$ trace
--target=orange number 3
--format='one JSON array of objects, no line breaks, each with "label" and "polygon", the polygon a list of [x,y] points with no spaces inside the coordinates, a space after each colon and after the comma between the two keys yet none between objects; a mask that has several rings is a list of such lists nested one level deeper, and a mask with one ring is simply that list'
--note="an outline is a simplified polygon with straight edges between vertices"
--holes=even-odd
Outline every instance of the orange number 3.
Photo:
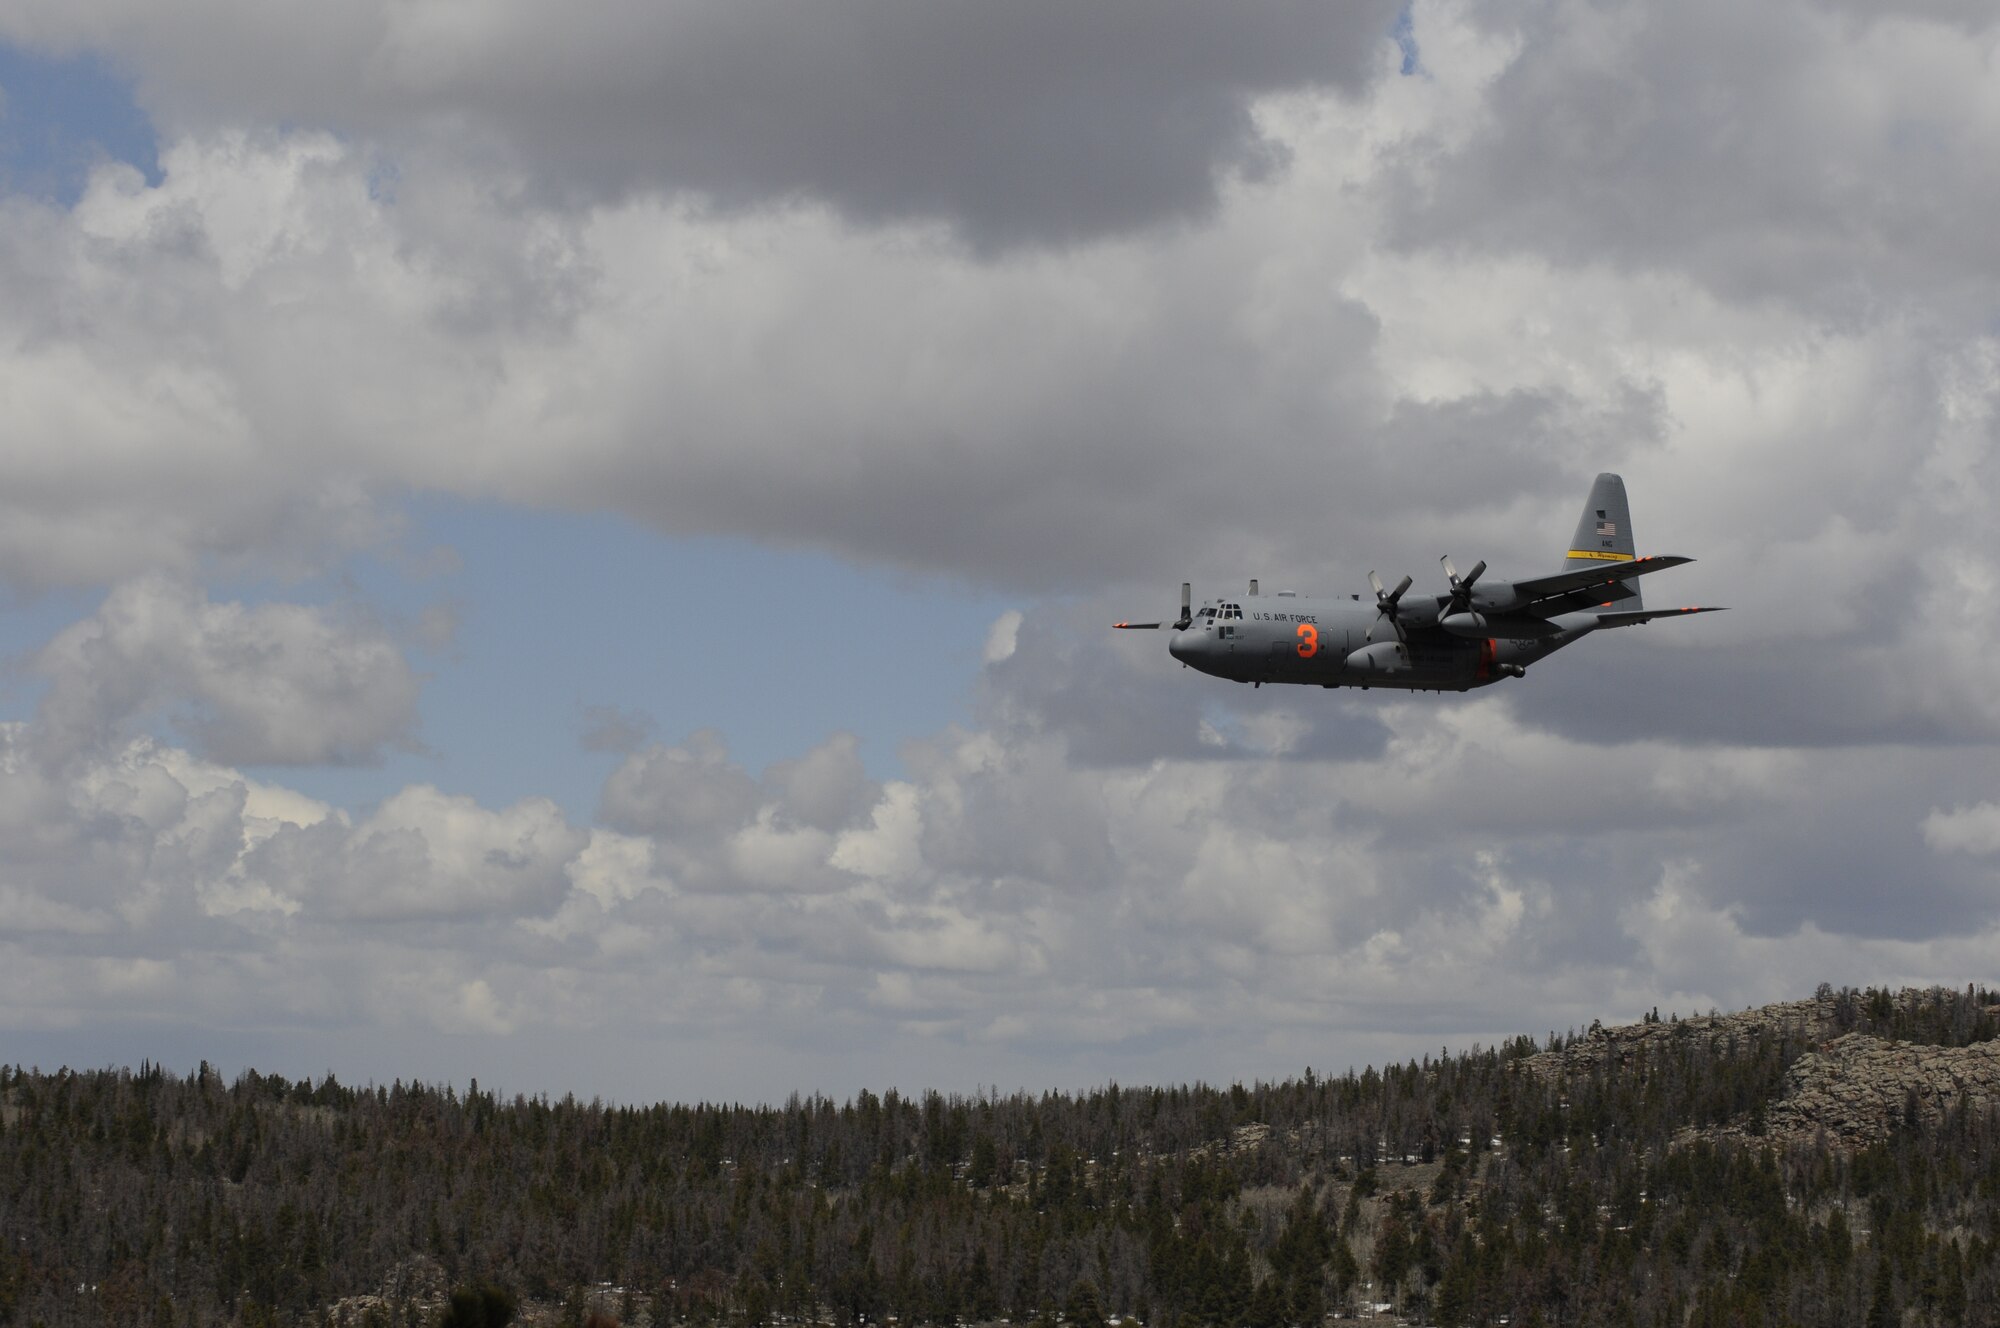
[{"label": "orange number 3", "polygon": [[1309,658],[1315,655],[1318,649],[1318,635],[1316,625],[1301,622],[1297,627],[1297,635],[1301,638],[1297,648],[1298,655],[1302,658]]}]

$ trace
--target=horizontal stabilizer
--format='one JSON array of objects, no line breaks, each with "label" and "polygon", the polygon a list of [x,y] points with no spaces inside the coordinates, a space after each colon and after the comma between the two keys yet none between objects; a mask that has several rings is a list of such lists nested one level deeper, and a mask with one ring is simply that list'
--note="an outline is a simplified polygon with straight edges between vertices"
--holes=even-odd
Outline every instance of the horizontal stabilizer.
[{"label": "horizontal stabilizer", "polygon": [[1608,611],[1597,614],[1599,624],[1603,627],[1618,627],[1642,624],[1655,619],[1726,610],[1726,606],[1700,606],[1636,611]]},{"label": "horizontal stabilizer", "polygon": [[1621,584],[1632,578],[1693,562],[1691,558],[1680,556],[1654,556],[1622,562],[1591,562],[1577,569],[1511,583],[1510,589],[1513,595],[1510,611],[1523,611],[1543,616],[1585,608],[1619,598],[1631,598],[1631,593]]}]

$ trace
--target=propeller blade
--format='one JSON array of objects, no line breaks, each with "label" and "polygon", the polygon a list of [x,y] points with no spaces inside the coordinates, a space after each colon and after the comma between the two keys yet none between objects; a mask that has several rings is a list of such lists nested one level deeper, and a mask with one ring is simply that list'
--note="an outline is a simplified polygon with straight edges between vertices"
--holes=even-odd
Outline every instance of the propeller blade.
[{"label": "propeller blade", "polygon": [[[1180,582],[1180,621],[1173,625],[1176,632],[1183,632],[1194,620],[1192,609],[1192,598],[1195,589],[1190,582]],[[1113,627],[1124,632],[1156,632],[1165,626],[1164,622],[1114,622]]]},{"label": "propeller blade", "polygon": [[1468,574],[1461,578],[1448,555],[1443,555],[1440,560],[1451,588],[1448,602],[1440,614],[1440,618],[1449,614],[1463,611],[1470,607],[1472,588],[1479,577],[1487,568],[1483,559],[1475,563]]},{"label": "propeller blade", "polygon": [[[1394,590],[1385,592],[1382,581],[1377,573],[1371,570],[1368,576],[1376,597],[1380,618],[1387,618],[1398,641],[1406,640],[1397,616],[1397,604],[1413,583],[1413,579],[1408,575],[1403,576]],[[1364,639],[1371,641],[1375,623],[1371,624],[1364,634]]]},{"label": "propeller blade", "polygon": [[[1191,625],[1191,583],[1183,582],[1181,592],[1180,617],[1172,626],[1177,630],[1184,630]],[[1147,622],[1136,622],[1120,621],[1113,624],[1114,629],[1131,630],[1157,630],[1166,625],[1159,621]]]}]

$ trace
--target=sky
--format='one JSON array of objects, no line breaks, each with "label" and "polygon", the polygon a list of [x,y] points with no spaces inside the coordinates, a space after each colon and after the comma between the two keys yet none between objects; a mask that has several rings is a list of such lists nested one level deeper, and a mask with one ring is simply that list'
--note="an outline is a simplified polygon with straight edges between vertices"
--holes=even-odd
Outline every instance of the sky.
[{"label": "sky", "polygon": [[[595,0],[594,4],[15,0],[0,23],[0,1059],[47,1068],[154,1062],[651,1101],[1280,1079],[1673,1010],[1741,1007],[1843,984],[1992,982],[2000,942],[2000,227],[2000,13],[1970,0],[1384,2]],[[1439,554],[1515,576],[1553,570],[1596,473],[1624,475],[1641,552],[1694,556],[1649,594],[1733,611],[1606,635],[1465,697],[1243,688],[1188,672],[1114,619],[1171,616],[1179,587],[1357,592],[1372,568],[1440,590]]]}]

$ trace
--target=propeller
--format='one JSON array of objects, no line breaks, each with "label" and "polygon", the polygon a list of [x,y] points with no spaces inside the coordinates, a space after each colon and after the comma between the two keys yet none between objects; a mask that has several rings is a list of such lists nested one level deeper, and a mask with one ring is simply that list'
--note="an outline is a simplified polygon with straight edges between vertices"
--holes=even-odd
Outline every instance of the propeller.
[{"label": "propeller", "polygon": [[[1404,641],[1404,635],[1398,619],[1398,602],[1412,584],[1412,577],[1404,575],[1393,591],[1385,592],[1383,584],[1378,574],[1371,569],[1369,579],[1375,594],[1380,616],[1388,620],[1398,641]],[[1371,623],[1364,636],[1364,640],[1372,640],[1375,624]]]},{"label": "propeller", "polygon": [[[1181,591],[1180,617],[1171,625],[1177,630],[1184,630],[1191,625],[1191,583],[1183,582]],[[1164,625],[1160,622],[1121,622],[1113,624],[1114,628],[1130,630],[1147,629],[1158,629]]]},{"label": "propeller", "polygon": [[1472,587],[1488,566],[1483,560],[1476,562],[1465,577],[1460,578],[1449,556],[1444,554],[1440,560],[1451,588],[1450,602],[1440,615],[1441,617],[1469,608]]}]

